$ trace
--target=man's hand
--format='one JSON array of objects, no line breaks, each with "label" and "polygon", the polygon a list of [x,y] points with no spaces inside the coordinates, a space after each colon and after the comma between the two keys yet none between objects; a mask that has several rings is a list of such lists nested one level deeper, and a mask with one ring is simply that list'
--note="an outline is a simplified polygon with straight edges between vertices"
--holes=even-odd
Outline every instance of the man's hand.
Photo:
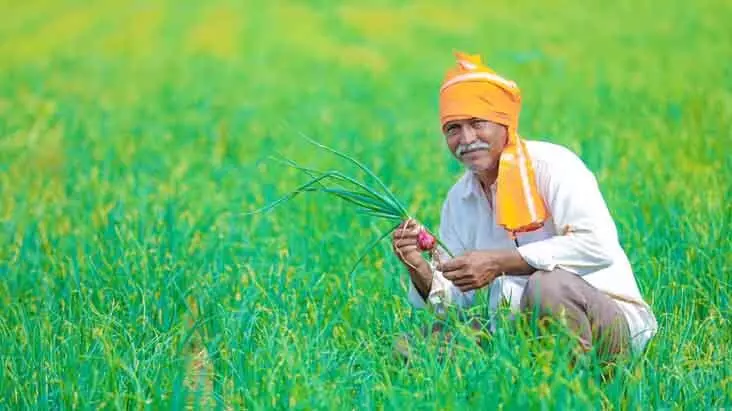
[{"label": "man's hand", "polygon": [[416,220],[408,219],[401,224],[392,234],[392,244],[394,252],[403,264],[412,270],[420,271],[429,270],[428,262],[424,259],[418,245],[418,234],[420,230],[420,225]]},{"label": "man's hand", "polygon": [[481,288],[489,284],[497,277],[502,274],[499,253],[491,251],[473,251],[440,264],[437,268],[443,272],[444,277],[451,281],[463,292]]},{"label": "man's hand", "polygon": [[418,246],[418,235],[421,228],[420,224],[411,218],[405,221],[393,232],[392,239],[393,250],[396,255],[408,269],[412,282],[422,297],[426,299],[430,292],[432,279],[432,270],[430,266],[423,256]]},{"label": "man's hand", "polygon": [[536,270],[525,262],[517,250],[513,249],[505,250],[479,251],[470,252],[438,265],[437,269],[443,272],[444,277],[451,281],[463,292],[481,288],[490,284],[498,277],[507,273],[514,275],[528,275]]}]

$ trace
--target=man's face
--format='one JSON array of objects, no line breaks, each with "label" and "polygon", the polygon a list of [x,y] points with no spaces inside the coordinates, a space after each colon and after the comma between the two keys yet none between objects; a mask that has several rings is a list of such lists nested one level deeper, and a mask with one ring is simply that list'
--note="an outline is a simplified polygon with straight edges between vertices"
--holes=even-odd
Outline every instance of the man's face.
[{"label": "man's face", "polygon": [[498,166],[500,156],[507,142],[507,131],[505,126],[490,121],[476,118],[461,120],[456,120],[448,122],[444,125],[443,130],[449,148],[454,155],[459,160],[468,168],[474,172],[479,172],[494,169]]}]

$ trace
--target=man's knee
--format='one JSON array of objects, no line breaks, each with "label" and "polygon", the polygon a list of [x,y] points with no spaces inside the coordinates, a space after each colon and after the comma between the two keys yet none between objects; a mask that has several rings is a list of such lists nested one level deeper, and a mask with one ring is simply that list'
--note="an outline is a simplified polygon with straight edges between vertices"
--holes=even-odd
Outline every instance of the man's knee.
[{"label": "man's knee", "polygon": [[545,314],[551,312],[558,306],[562,305],[567,284],[567,275],[573,274],[560,270],[550,272],[544,271],[537,271],[529,277],[527,284],[524,290],[521,306],[522,310],[537,310],[541,313]]}]

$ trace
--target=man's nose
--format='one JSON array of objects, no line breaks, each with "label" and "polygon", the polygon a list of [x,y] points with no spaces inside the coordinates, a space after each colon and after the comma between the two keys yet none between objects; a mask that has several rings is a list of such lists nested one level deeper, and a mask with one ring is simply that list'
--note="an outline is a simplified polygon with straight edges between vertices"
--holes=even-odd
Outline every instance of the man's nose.
[{"label": "man's nose", "polygon": [[466,125],[462,126],[461,135],[462,139],[461,143],[464,144],[469,144],[477,140],[477,135],[473,127]]}]

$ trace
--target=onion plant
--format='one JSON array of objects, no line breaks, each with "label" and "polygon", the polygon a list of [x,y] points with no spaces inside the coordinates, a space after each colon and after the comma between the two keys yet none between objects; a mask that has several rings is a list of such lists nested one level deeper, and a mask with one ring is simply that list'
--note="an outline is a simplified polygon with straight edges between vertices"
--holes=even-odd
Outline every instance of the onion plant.
[{"label": "onion plant", "polygon": [[[323,171],[303,166],[289,159],[278,157],[269,157],[302,172],[308,176],[309,180],[282,197],[261,208],[246,214],[255,214],[269,211],[303,193],[316,192],[329,194],[351,206],[359,213],[376,219],[385,220],[394,224],[376,238],[361,252],[350,273],[352,273],[369,252],[396,230],[406,221],[414,218],[404,205],[380,178],[364,164],[353,157],[316,141],[307,136],[301,135],[309,142],[319,148],[346,160],[363,171],[375,182],[376,186],[370,186],[366,181],[361,181],[338,170],[329,170]],[[427,253],[432,260],[438,256],[437,245],[452,258],[452,253],[438,237],[434,235],[426,228],[421,226],[418,235],[418,245],[421,250]]]}]

